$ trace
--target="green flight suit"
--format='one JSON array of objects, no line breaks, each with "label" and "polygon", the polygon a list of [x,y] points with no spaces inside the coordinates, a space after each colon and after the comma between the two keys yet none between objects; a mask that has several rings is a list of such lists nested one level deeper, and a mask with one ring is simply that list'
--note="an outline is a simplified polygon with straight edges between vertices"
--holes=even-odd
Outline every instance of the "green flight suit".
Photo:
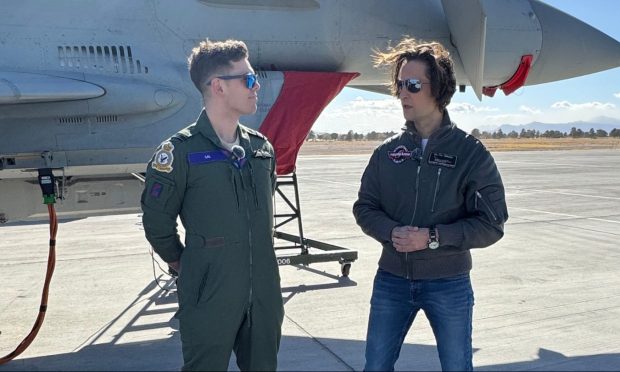
[{"label": "green flight suit", "polygon": [[[245,149],[245,158],[240,160],[223,147],[204,110],[196,122],[161,144],[147,167],[145,190],[142,195],[143,223],[146,237],[157,254],[166,262],[181,261],[181,269],[177,284],[179,307],[176,316],[179,320],[184,362],[183,370],[227,370],[231,350],[235,351],[240,370],[275,370],[284,314],[279,272],[273,246],[273,195],[275,188],[275,159],[273,147],[263,135],[240,124],[238,131],[239,145]],[[185,244],[181,243],[176,226],[177,215],[186,229]]]}]

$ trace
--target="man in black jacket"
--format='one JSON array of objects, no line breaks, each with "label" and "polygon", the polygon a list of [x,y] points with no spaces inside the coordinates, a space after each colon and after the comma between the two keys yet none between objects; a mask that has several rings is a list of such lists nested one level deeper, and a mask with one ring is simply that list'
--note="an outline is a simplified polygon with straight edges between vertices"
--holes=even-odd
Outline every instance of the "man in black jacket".
[{"label": "man in black jacket", "polygon": [[456,89],[453,64],[446,49],[439,42],[423,43],[406,37],[396,46],[375,54],[375,66],[391,66],[391,91],[401,102],[406,123],[401,133],[387,140],[375,150],[363,175],[358,197],[353,207],[354,217],[364,232],[381,243],[383,249],[374,283],[367,337],[365,370],[393,370],[405,337],[419,309],[425,312],[435,335],[442,370],[472,370],[472,314],[474,299],[469,275],[472,265],[470,249],[486,247],[501,239],[508,215],[502,181],[492,156],[478,140],[459,129],[451,121],[446,109]]}]

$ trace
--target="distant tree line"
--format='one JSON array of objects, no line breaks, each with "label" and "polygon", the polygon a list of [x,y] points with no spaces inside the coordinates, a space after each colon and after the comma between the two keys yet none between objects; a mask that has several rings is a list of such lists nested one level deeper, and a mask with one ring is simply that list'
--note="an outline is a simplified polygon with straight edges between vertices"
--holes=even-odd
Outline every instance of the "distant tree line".
[{"label": "distant tree line", "polygon": [[539,130],[527,129],[522,129],[520,133],[514,130],[508,133],[505,133],[500,129],[493,132],[489,132],[485,131],[481,132],[477,129],[473,129],[471,133],[476,138],[484,139],[521,138],[581,138],[620,137],[620,129],[614,128],[609,133],[605,130],[592,128],[586,132],[573,126],[568,134],[557,130],[547,130],[541,133]]},{"label": "distant tree line", "polygon": [[[541,133],[540,131],[529,129],[522,129],[520,133],[514,130],[508,133],[504,133],[501,129],[492,132],[484,131],[480,132],[478,129],[474,129],[470,132],[474,137],[482,139],[522,138],[588,138],[611,137],[620,138],[620,129],[616,128],[607,133],[607,131],[600,129],[596,130],[592,128],[586,132],[573,126],[568,134],[557,130],[547,130]],[[365,134],[359,133],[349,130],[346,134],[332,133],[318,133],[311,130],[305,140],[338,141],[382,141],[395,135],[395,131],[385,132],[377,132],[373,131]]]},{"label": "distant tree line", "polygon": [[396,135],[396,132],[392,131],[388,132],[378,132],[372,131],[368,133],[364,134],[355,132],[353,130],[349,130],[346,134],[332,133],[318,133],[311,130],[307,135],[306,140],[337,141],[381,141]]}]

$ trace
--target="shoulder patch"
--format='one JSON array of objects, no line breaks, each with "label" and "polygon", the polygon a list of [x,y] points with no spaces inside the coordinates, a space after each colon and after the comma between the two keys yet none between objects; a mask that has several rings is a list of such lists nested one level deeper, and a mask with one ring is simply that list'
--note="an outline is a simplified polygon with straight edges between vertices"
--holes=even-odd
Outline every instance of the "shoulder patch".
[{"label": "shoulder patch", "polygon": [[168,173],[172,172],[173,168],[174,154],[173,155],[174,147],[171,141],[164,141],[158,148],[152,160],[151,167],[156,170],[161,172]]},{"label": "shoulder patch", "polygon": [[259,132],[255,130],[245,126],[243,126],[243,128],[248,134],[253,135],[262,139],[267,140],[268,140],[266,136]]},{"label": "shoulder patch", "polygon": [[186,128],[182,130],[173,135],[171,138],[172,139],[178,140],[179,142],[183,142],[192,136],[192,134],[189,129],[190,128]]}]

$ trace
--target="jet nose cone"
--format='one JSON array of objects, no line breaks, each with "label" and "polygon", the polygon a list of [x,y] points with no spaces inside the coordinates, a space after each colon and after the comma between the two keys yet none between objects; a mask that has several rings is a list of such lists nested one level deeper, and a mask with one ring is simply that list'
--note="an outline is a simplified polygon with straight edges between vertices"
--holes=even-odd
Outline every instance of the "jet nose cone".
[{"label": "jet nose cone", "polygon": [[542,30],[542,48],[531,69],[525,85],[532,85],[576,77],[615,68],[620,66],[620,42],[587,24],[555,8],[536,0],[530,0],[531,6],[539,20]]}]

